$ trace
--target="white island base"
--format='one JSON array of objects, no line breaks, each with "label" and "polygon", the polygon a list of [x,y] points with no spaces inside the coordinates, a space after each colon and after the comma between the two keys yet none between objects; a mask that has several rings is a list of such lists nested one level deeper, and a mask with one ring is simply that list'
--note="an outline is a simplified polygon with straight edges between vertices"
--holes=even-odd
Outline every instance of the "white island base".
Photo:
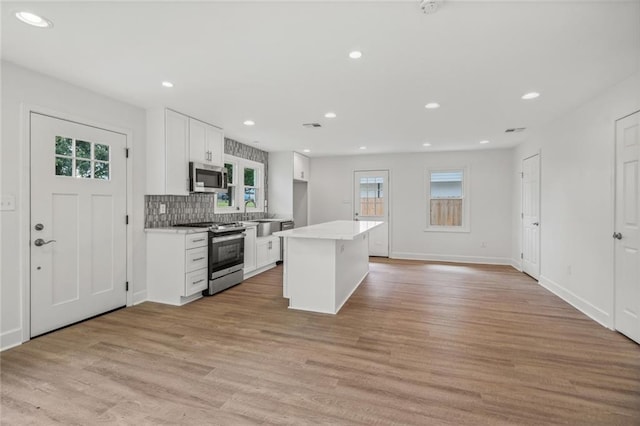
[{"label": "white island base", "polygon": [[369,268],[369,231],[383,222],[368,222],[336,221],[327,223],[280,232],[274,234],[285,238],[283,289],[284,297],[289,297],[289,308],[323,313],[336,314],[367,275]]}]

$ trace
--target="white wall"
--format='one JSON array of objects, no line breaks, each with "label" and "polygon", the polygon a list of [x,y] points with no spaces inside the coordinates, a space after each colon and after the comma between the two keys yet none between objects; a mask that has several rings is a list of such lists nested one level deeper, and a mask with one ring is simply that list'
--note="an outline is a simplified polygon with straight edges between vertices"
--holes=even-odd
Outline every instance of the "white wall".
[{"label": "white wall", "polygon": [[[512,150],[498,150],[494,149],[462,152],[414,153],[336,157],[312,158],[309,184],[310,220],[312,224],[335,220],[351,220],[353,216],[353,170],[367,170],[386,169],[390,171],[390,257],[504,264],[511,264],[512,229],[510,225],[512,216],[512,185],[518,182],[513,167]],[[426,172],[429,168],[456,168],[469,167],[470,183],[471,233],[424,232],[427,223]]]},{"label": "white wall", "polygon": [[[640,72],[635,75],[546,126],[533,132],[526,142],[515,149],[513,157],[514,169],[521,172],[522,159],[541,151],[541,266],[540,283],[607,327],[613,328],[613,246],[614,204],[615,120],[640,109]],[[514,185],[512,226],[514,238],[512,257],[519,262],[521,247],[520,217],[521,185]]]},{"label": "white wall", "polygon": [[29,148],[26,130],[28,126],[23,105],[40,107],[89,122],[126,130],[132,132],[133,140],[128,142],[131,149],[130,161],[133,161],[133,206],[129,206],[130,224],[133,228],[133,276],[128,278],[133,287],[135,301],[146,299],[146,255],[144,233],[145,137],[145,111],[50,77],[36,73],[10,63],[2,62],[1,74],[2,98],[2,140],[0,146],[0,190],[2,195],[12,195],[16,197],[16,210],[0,212],[1,255],[0,260],[0,348],[6,348],[20,343],[29,338],[29,330],[24,327],[28,294],[23,290],[28,283],[29,223],[29,212],[26,207],[29,201],[28,180]]}]

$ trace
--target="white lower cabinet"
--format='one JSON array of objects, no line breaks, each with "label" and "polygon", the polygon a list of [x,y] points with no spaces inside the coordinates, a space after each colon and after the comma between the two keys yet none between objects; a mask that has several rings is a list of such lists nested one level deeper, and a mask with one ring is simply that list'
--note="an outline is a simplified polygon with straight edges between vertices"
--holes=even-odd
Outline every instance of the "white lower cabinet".
[{"label": "white lower cabinet", "polygon": [[247,278],[274,267],[276,262],[280,260],[280,238],[275,236],[257,237],[257,231],[255,227],[247,227],[245,232],[244,274],[246,279]]},{"label": "white lower cabinet", "polygon": [[256,238],[257,232],[256,227],[247,227],[245,231],[244,246],[244,272],[245,276],[250,273],[256,270]]},{"label": "white lower cabinet", "polygon": [[256,245],[256,263],[258,268],[274,263],[280,260],[280,238],[275,236],[270,236],[264,237],[257,238]]},{"label": "white lower cabinet", "polygon": [[206,232],[196,233],[172,232],[147,230],[147,268],[148,300],[151,301],[176,305],[182,305],[203,296],[200,293],[208,287],[208,238]]}]

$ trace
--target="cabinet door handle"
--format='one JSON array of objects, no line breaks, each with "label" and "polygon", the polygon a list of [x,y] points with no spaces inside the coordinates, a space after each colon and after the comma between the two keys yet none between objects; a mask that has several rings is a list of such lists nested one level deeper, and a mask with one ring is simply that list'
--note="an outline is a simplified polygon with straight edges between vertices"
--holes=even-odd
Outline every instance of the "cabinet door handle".
[{"label": "cabinet door handle", "polygon": [[304,179],[304,171],[301,171],[301,178]]},{"label": "cabinet door handle", "polygon": [[204,281],[205,281],[205,279],[201,279],[192,283],[194,285],[198,284]]},{"label": "cabinet door handle", "polygon": [[193,259],[193,262],[197,262],[198,261],[206,259],[204,257],[200,257],[198,258]]},{"label": "cabinet door handle", "polygon": [[271,249],[272,249],[272,243],[274,242],[270,241],[269,242],[268,248]]},{"label": "cabinet door handle", "polygon": [[191,241],[195,243],[196,242],[206,241],[205,240],[204,238],[200,238],[202,239],[198,239]]}]

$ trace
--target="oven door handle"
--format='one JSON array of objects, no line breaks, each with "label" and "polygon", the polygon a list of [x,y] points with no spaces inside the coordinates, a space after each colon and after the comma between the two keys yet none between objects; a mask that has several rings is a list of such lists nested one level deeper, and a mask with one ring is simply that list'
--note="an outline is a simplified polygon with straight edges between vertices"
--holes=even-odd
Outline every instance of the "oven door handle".
[{"label": "oven door handle", "polygon": [[214,237],[211,238],[211,242],[214,243],[222,242],[227,241],[238,239],[241,239],[245,237],[245,233],[240,233],[228,236]]}]

